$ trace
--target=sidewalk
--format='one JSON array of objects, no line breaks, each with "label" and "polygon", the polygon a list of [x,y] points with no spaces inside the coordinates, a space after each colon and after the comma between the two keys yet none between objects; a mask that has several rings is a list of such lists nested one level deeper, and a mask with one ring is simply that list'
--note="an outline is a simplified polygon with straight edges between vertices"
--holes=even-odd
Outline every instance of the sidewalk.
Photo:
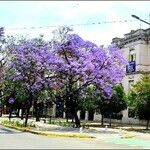
[{"label": "sidewalk", "polygon": [[[121,129],[105,128],[90,127],[89,129],[83,129],[68,127],[63,127],[61,126],[44,123],[43,121],[37,122],[35,122],[35,119],[29,119],[28,123],[34,123],[36,128],[33,130],[40,133],[44,133],[52,135],[65,136],[72,137],[68,135],[80,134],[78,135],[84,135],[84,134],[89,136],[94,137],[98,140],[103,140],[106,142],[110,142],[120,144],[124,144],[137,146],[141,146],[145,148],[150,148],[150,144],[149,140],[150,138],[150,134],[146,133],[142,133],[133,131],[126,131]],[[9,119],[5,117],[5,118],[0,117],[0,121],[3,120]],[[12,120],[17,120],[21,121],[20,119],[12,118]]]},{"label": "sidewalk", "polygon": [[[30,123],[34,124],[36,128],[33,130],[40,131],[52,132],[61,133],[69,133],[67,134],[74,133],[85,133],[91,135],[95,137],[103,137],[103,139],[105,135],[110,137],[110,135],[113,136],[119,135],[119,136],[123,133],[125,132],[123,131],[121,131],[117,129],[105,128],[94,128],[84,129],[80,128],[66,127],[59,126],[57,125],[44,123],[43,121],[37,122],[36,123],[35,119],[30,119],[29,118],[28,123]],[[18,122],[23,122],[23,120],[21,120],[18,118],[13,118],[10,120],[20,121]],[[6,117],[0,117],[0,121],[3,120],[8,120],[8,118]]]},{"label": "sidewalk", "polygon": [[[95,136],[93,137],[102,138],[107,138],[118,137],[122,137],[128,135],[134,137],[134,136],[139,138],[148,139],[149,141],[150,137],[150,134],[148,133],[144,133],[133,131],[129,131],[125,129],[130,128],[131,128],[130,126],[126,127],[109,128],[95,127],[90,127],[89,129],[85,129],[69,127],[64,127],[56,125],[49,124],[43,123],[42,121],[40,122],[35,122],[35,124],[37,128],[37,130],[48,131],[60,132],[73,133],[85,133]],[[135,127],[132,124],[132,128],[139,128],[142,129],[146,127],[139,127],[135,126]]]}]

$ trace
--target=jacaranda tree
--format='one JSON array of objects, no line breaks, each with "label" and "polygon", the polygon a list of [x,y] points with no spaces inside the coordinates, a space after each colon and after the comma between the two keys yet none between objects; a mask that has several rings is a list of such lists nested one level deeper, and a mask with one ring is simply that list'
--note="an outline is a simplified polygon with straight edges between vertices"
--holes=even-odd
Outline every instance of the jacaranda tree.
[{"label": "jacaranda tree", "polygon": [[41,37],[36,39],[25,40],[17,44],[15,44],[9,48],[12,48],[12,53],[10,67],[13,73],[12,72],[11,79],[14,81],[21,81],[24,88],[24,93],[28,93],[28,96],[25,101],[26,115],[25,126],[27,125],[28,115],[29,115],[29,111],[33,103],[33,99],[35,104],[36,100],[35,98],[34,100],[34,96],[37,92],[42,90],[46,88],[49,83],[49,79],[47,78],[45,74],[47,73],[48,75],[48,71],[46,71],[52,69],[50,68],[51,64],[48,63],[52,61],[51,60],[52,54],[50,53],[49,44],[43,41]]},{"label": "jacaranda tree", "polygon": [[11,66],[14,70],[13,80],[20,80],[24,82],[25,89],[28,89],[29,96],[26,102],[27,107],[26,124],[27,122],[28,114],[33,101],[33,96],[35,92],[40,91],[44,89],[49,88],[52,94],[58,96],[64,101],[65,107],[71,109],[71,113],[75,119],[76,128],[80,126],[80,121],[77,115],[79,98],[78,97],[83,89],[91,85],[98,85],[100,89],[106,93],[109,98],[112,94],[112,86],[115,84],[120,83],[124,75],[123,66],[126,62],[121,52],[118,48],[113,45],[106,48],[100,47],[93,43],[92,42],[83,40],[79,35],[71,33],[71,29],[67,27],[62,27],[54,32],[54,38],[48,43],[47,43],[40,39],[35,39],[27,40],[13,47],[13,56],[11,62],[12,62]]},{"label": "jacaranda tree", "polygon": [[93,43],[92,42],[83,40],[80,36],[76,34],[70,33],[71,29],[66,27],[62,27],[55,31],[54,34],[55,35],[51,43],[52,50],[57,59],[55,61],[56,66],[53,66],[52,71],[56,76],[55,82],[59,90],[63,90],[63,94],[66,108],[70,108],[75,119],[76,127],[80,126],[80,122],[77,115],[78,107],[78,97],[82,90],[90,85],[94,85],[99,86],[100,89],[106,93],[109,98],[112,94],[112,86],[115,84],[120,83],[124,75],[123,66],[126,62],[120,50],[116,46],[112,45],[106,48],[100,47]]}]

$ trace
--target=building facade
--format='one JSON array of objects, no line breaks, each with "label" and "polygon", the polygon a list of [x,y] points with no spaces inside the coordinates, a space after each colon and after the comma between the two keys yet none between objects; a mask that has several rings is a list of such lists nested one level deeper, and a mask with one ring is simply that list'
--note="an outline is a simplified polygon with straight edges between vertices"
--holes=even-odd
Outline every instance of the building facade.
[{"label": "building facade", "polygon": [[126,75],[122,83],[126,93],[127,92],[128,92],[132,84],[136,83],[136,81],[138,81],[143,73],[146,72],[150,72],[150,28],[146,29],[131,30],[131,32],[124,35],[124,38],[116,38],[112,39],[112,43],[114,43],[122,50],[124,55],[128,61],[128,65],[126,67]]},{"label": "building facade", "polygon": [[[125,69],[126,73],[126,75],[123,80],[122,83],[123,86],[126,93],[128,93],[128,92],[131,87],[131,85],[136,83],[140,78],[143,73],[150,73],[150,28],[146,29],[131,30],[129,33],[125,34],[123,38],[114,38],[112,39],[112,43],[117,45],[122,51],[124,55],[128,62]],[[123,117],[121,121],[121,122],[131,124],[141,124],[145,125],[147,123],[143,120],[141,120],[133,118],[130,115],[130,108],[127,108],[129,109],[123,111]]]}]

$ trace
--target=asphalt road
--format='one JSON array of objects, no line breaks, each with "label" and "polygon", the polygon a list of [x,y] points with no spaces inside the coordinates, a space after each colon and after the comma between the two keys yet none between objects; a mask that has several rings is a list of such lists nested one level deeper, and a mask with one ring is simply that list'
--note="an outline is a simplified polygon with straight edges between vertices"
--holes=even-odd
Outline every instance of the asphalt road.
[{"label": "asphalt road", "polygon": [[0,149],[102,149],[106,148],[120,149],[126,148],[131,149],[136,149],[141,147],[138,147],[116,144],[105,142],[103,140],[97,139],[84,139],[72,138],[54,137],[49,137],[27,133],[4,127],[0,126]]}]

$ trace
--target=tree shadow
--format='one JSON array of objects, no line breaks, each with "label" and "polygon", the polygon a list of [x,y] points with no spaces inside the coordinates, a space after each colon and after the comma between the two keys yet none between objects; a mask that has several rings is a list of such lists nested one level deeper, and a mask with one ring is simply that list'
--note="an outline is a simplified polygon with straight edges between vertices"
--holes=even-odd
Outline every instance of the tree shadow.
[{"label": "tree shadow", "polygon": [[8,128],[2,127],[0,127],[0,134],[17,134],[24,133],[21,131],[16,131]]}]

